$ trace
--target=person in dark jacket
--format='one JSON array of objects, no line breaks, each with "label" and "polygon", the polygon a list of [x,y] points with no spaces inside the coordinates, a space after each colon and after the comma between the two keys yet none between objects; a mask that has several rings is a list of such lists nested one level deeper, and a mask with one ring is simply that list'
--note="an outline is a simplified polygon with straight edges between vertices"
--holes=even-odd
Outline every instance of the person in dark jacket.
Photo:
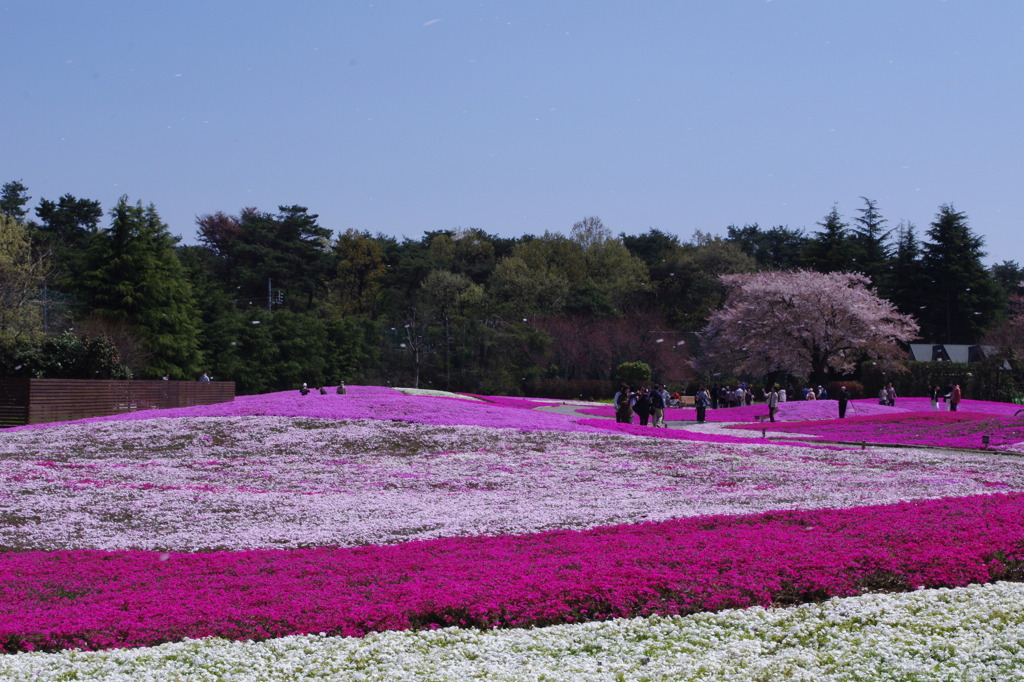
[{"label": "person in dark jacket", "polygon": [[706,413],[708,406],[712,403],[712,399],[704,385],[701,385],[695,397],[696,414],[698,423],[705,423],[706,417]]},{"label": "person in dark jacket", "polygon": [[668,393],[664,390],[664,386],[654,388],[650,393],[650,399],[652,410],[652,415],[653,419],[652,424],[653,427],[665,427],[664,414],[665,414],[666,402],[664,396]]},{"label": "person in dark jacket", "polygon": [[838,399],[839,418],[845,418],[849,400],[849,395],[847,387],[845,385],[840,388]]},{"label": "person in dark jacket", "polygon": [[636,398],[634,409],[639,418],[640,425],[647,427],[652,408],[649,391],[646,387],[642,387],[639,391]]}]

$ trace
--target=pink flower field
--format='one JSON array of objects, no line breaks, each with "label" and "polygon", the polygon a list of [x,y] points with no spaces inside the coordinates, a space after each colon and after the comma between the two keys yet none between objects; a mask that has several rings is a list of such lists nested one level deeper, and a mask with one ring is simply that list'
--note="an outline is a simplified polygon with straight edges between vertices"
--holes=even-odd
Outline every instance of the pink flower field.
[{"label": "pink flower field", "polygon": [[[784,422],[764,427],[814,438],[807,443],[620,425],[601,417],[603,407],[547,411],[555,402],[481,396],[411,395],[387,388],[350,386],[349,395],[282,393],[244,397],[222,404],[0,430],[0,644],[6,652],[143,647],[195,637],[257,640],[309,633],[361,636],[377,631],[443,627],[509,628],[821,601],[827,598],[1024,578],[1024,468],[1014,454],[980,451],[979,434],[991,434],[991,446],[1015,452],[1024,434],[1015,406],[968,401],[959,413],[922,411],[920,400],[902,399],[894,409],[858,400],[847,420],[833,419],[834,401],[783,404]],[[764,406],[708,411],[717,421],[752,421]],[[870,448],[829,445],[839,441],[889,444]],[[688,416],[683,409],[669,414],[677,423]]]}]

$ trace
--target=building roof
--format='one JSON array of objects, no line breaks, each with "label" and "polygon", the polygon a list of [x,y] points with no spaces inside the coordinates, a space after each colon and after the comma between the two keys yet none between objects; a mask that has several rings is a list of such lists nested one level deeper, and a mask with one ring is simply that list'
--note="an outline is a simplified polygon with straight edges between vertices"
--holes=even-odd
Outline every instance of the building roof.
[{"label": "building roof", "polygon": [[990,346],[963,344],[930,344],[918,343],[909,345],[913,361],[928,362],[949,362],[958,363],[979,362],[994,356],[997,348]]}]

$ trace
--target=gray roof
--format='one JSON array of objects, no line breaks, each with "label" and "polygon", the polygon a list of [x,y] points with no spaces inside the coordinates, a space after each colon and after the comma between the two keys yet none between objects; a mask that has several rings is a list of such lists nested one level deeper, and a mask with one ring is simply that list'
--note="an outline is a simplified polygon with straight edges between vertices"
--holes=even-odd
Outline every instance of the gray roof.
[{"label": "gray roof", "polygon": [[930,362],[946,362],[963,363],[980,361],[995,355],[997,349],[991,346],[960,344],[933,344],[918,343],[909,345],[913,361]]}]

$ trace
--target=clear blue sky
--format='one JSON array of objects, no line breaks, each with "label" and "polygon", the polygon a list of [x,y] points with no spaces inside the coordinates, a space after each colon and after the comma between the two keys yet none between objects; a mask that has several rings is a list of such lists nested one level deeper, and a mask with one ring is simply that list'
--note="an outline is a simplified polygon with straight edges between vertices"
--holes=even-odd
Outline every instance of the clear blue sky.
[{"label": "clear blue sky", "polygon": [[0,181],[23,180],[35,203],[67,193],[100,201],[108,211],[120,195],[154,204],[173,232],[194,243],[196,214],[300,204],[319,214],[321,226],[419,239],[425,230],[473,227],[504,236],[564,232],[584,216],[598,215],[614,233],[640,234],[652,227],[690,239],[696,230],[723,234],[730,223],[812,229],[834,205],[851,220],[864,196],[874,199],[891,227],[908,220],[923,234],[941,204],[953,203],[985,239],[990,262],[1024,259],[1018,232],[1023,225],[1024,3],[1019,0],[713,0],[662,2],[552,1],[296,1],[0,0],[0,72],[3,91]]}]

